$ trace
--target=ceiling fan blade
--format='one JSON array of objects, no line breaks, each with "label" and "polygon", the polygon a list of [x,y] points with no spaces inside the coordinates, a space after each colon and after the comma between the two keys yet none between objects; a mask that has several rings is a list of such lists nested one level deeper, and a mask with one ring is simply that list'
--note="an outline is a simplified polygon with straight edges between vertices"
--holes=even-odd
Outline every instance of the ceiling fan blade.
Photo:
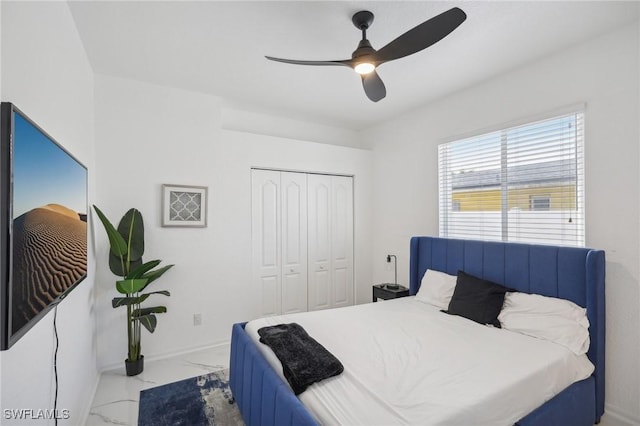
[{"label": "ceiling fan blade", "polygon": [[404,57],[420,51],[438,42],[449,34],[465,21],[466,17],[466,13],[459,8],[455,7],[422,23],[401,35],[377,51],[375,55],[376,60],[379,64]]},{"label": "ceiling fan blade", "polygon": [[373,71],[367,74],[361,75],[364,90],[368,98],[373,102],[377,102],[382,99],[386,96],[386,89],[384,83],[376,72]]},{"label": "ceiling fan blade", "polygon": [[278,62],[293,64],[300,65],[311,65],[334,66],[351,66],[352,60],[346,60],[324,61],[300,60],[295,60],[278,58],[267,56],[265,56],[266,59]]}]

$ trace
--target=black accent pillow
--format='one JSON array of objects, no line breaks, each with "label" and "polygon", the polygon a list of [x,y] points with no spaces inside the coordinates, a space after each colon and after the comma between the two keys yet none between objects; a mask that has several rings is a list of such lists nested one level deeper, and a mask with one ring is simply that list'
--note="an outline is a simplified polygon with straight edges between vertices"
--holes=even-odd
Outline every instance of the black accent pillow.
[{"label": "black accent pillow", "polygon": [[456,285],[454,292],[447,310],[443,312],[453,315],[461,316],[482,324],[489,324],[499,328],[501,327],[498,317],[502,309],[504,301],[505,293],[508,289],[503,286],[496,283],[473,276],[462,271],[458,271]]}]

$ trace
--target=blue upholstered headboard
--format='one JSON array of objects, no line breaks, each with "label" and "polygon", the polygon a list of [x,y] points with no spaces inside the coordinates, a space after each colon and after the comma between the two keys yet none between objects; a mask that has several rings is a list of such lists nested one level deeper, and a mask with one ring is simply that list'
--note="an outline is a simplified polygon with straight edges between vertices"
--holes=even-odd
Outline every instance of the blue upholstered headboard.
[{"label": "blue upholstered headboard", "polygon": [[581,306],[587,308],[587,314],[590,324],[590,348],[587,355],[595,367],[594,375],[596,386],[596,403],[597,419],[604,413],[605,311],[605,258],[604,251],[591,249],[514,243],[461,240],[431,237],[412,237],[410,245],[410,294],[415,295],[419,288],[422,277],[427,268],[454,275],[460,270],[523,292],[568,299]]}]

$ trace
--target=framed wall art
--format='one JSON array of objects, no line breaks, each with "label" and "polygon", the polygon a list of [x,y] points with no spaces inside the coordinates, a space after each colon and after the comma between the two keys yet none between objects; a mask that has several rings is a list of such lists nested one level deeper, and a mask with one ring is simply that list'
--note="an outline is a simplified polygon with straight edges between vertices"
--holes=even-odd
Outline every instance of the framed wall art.
[{"label": "framed wall art", "polygon": [[163,195],[162,200],[162,227],[207,227],[207,187],[164,184],[162,188]]}]

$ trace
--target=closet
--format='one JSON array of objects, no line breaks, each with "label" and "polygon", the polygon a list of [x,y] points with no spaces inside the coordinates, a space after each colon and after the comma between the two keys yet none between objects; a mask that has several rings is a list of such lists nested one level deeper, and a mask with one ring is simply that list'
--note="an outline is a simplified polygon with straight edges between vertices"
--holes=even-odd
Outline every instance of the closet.
[{"label": "closet", "polygon": [[346,306],[354,304],[353,273],[353,177],[257,169],[252,169],[252,274],[255,291],[259,292],[261,301],[260,315],[267,316]]}]

